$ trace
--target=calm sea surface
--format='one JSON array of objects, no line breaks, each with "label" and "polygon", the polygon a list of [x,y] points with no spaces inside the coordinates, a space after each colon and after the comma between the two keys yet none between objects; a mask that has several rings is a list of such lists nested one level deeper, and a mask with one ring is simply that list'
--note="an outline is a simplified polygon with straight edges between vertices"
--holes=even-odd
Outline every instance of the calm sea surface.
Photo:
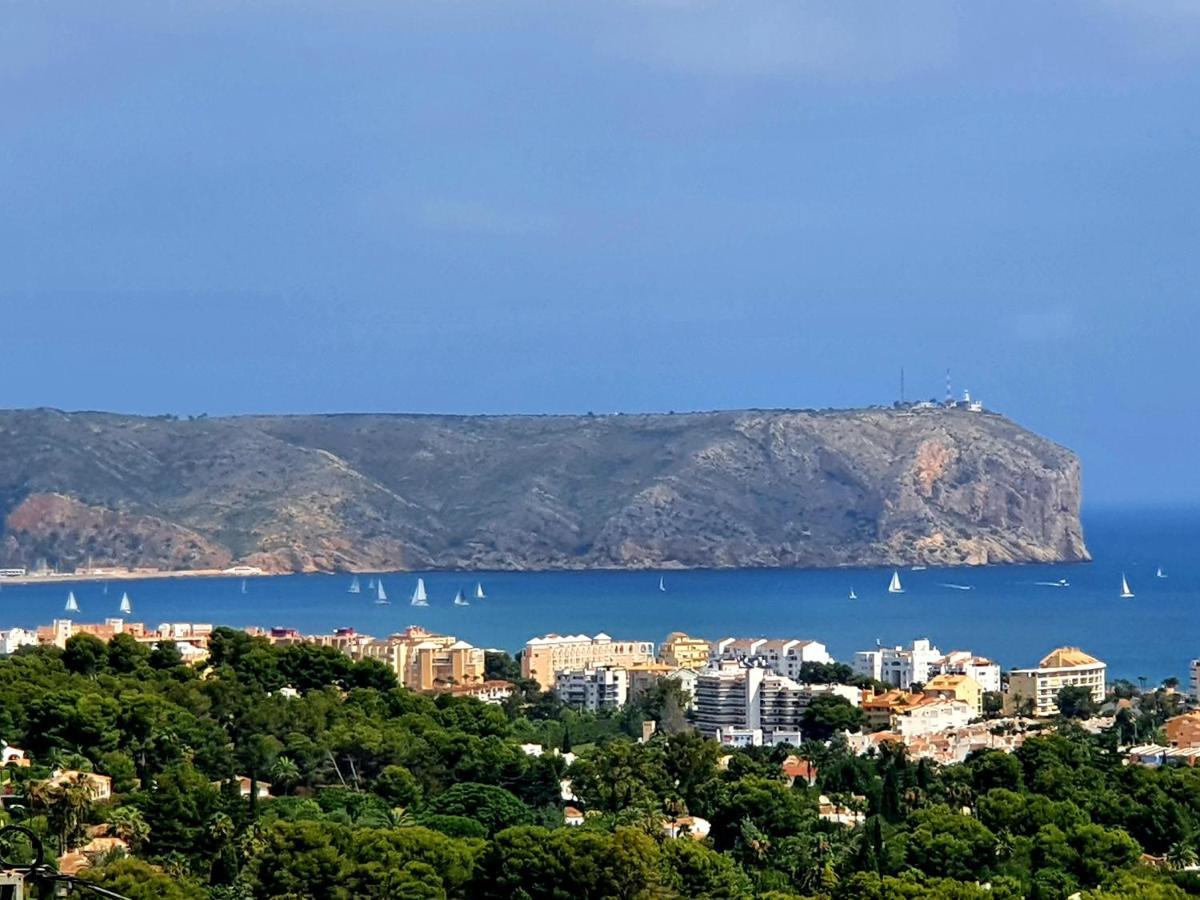
[{"label": "calm sea surface", "polygon": [[[943,650],[968,649],[997,659],[1004,668],[1033,665],[1055,645],[1076,644],[1109,663],[1110,677],[1161,679],[1173,675],[1186,682],[1188,661],[1200,652],[1200,510],[1107,511],[1085,514],[1085,535],[1095,560],[1091,564],[901,571],[905,594],[888,595],[889,570],[743,570],[666,572],[666,592],[660,592],[657,572],[514,573],[423,573],[431,600],[428,609],[408,605],[416,573],[384,574],[391,606],[373,605],[362,576],[363,594],[348,594],[349,577],[317,575],[248,579],[245,595],[239,579],[160,579],[104,585],[100,582],[48,585],[5,585],[0,592],[0,626],[36,626],[61,615],[68,587],[76,593],[81,609],[76,621],[97,621],[114,615],[123,589],[135,603],[132,619],[152,625],[167,621],[196,621],[230,625],[293,626],[309,634],[347,625],[380,636],[414,623],[485,646],[517,650],[531,635],[604,631],[615,637],[659,641],[672,629],[701,636],[790,636],[822,640],[836,657],[845,659],[858,649],[928,637]],[[483,582],[489,599],[456,608],[450,603],[459,587],[469,594],[477,579]],[[1118,599],[1121,573],[1126,573],[1136,599]],[[1037,584],[1061,579],[1071,582],[1066,589]],[[1160,564],[1168,578],[1154,577]],[[859,599],[846,599],[852,587]]]}]

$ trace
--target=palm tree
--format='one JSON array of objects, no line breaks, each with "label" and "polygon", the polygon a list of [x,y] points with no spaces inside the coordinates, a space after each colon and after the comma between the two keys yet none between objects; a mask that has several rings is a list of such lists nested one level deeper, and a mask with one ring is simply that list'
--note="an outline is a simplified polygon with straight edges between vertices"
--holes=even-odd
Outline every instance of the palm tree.
[{"label": "palm tree", "polygon": [[231,817],[224,813],[216,813],[208,820],[207,827],[208,836],[213,845],[218,848],[223,846],[231,841],[236,831],[236,827]]},{"label": "palm tree", "polygon": [[808,739],[803,741],[796,755],[809,764],[811,771],[818,772],[822,768],[829,754],[825,745],[819,741]]},{"label": "palm tree", "polygon": [[1007,829],[1001,829],[996,836],[995,853],[997,860],[1004,861],[1011,859],[1015,851],[1015,842],[1012,833]]},{"label": "palm tree", "polygon": [[280,793],[289,793],[301,779],[301,773],[296,763],[287,756],[280,756],[271,767],[269,774],[275,787],[280,788]]},{"label": "palm tree", "polygon": [[947,802],[952,808],[959,809],[967,808],[974,811],[975,795],[970,786],[966,784],[956,782],[946,786],[945,793]]},{"label": "palm tree", "polygon": [[114,835],[127,843],[131,850],[135,850],[147,840],[150,834],[150,829],[142,814],[136,807],[126,806],[120,806],[115,808],[109,813],[108,820]]},{"label": "palm tree", "polygon": [[670,797],[664,801],[663,806],[664,810],[672,819],[676,819],[689,813],[685,802],[681,799],[677,797]]},{"label": "palm tree", "polygon": [[741,842],[747,849],[753,858],[760,861],[765,859],[770,850],[770,842],[766,835],[755,825],[748,816],[741,820],[739,828],[739,837]]},{"label": "palm tree", "polygon": [[72,778],[62,777],[39,782],[32,782],[27,789],[27,803],[32,810],[45,814],[49,825],[58,836],[60,853],[67,853],[82,834],[95,797],[95,787],[85,773],[79,773]]},{"label": "palm tree", "polygon": [[[219,812],[213,815],[206,824],[206,830],[211,852],[211,858],[209,876],[210,882],[215,885],[231,884],[238,875],[238,856],[234,841],[237,829],[235,823],[228,814]],[[253,831],[253,827],[247,830],[247,835]]]},{"label": "palm tree", "polygon": [[410,812],[403,807],[399,806],[384,810],[371,807],[367,808],[353,820],[353,824],[359,827],[384,828],[401,828],[412,827],[417,823]]},{"label": "palm tree", "polygon": [[1185,869],[1198,864],[1198,855],[1192,844],[1184,839],[1171,845],[1166,854],[1166,859],[1170,867],[1174,869]]},{"label": "palm tree", "polygon": [[902,796],[903,808],[910,814],[921,808],[924,802],[925,796],[923,791],[919,788],[915,787],[904,789]]}]

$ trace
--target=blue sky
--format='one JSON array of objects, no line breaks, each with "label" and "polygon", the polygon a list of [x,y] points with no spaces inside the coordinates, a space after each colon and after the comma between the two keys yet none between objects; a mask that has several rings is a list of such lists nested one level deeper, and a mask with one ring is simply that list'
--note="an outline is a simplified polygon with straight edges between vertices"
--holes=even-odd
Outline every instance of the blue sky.
[{"label": "blue sky", "polygon": [[0,303],[4,326],[2,404],[188,413],[337,411],[555,412],[890,403],[904,365],[911,394],[940,395],[946,369],[987,403],[1080,452],[1089,502],[1200,502],[1196,473],[1200,247],[1200,6],[1191,3],[857,4],[650,2],[152,2],[9,4],[0,36]]}]

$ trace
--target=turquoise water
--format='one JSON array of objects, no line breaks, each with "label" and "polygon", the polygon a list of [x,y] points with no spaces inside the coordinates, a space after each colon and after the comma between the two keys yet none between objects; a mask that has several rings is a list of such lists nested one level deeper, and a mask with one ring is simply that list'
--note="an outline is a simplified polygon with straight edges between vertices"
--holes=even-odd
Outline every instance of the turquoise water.
[{"label": "turquoise water", "polygon": [[[512,573],[423,573],[432,605],[422,609],[407,605],[416,573],[383,575],[393,605],[376,607],[367,593],[348,594],[349,577],[317,575],[248,579],[247,594],[240,594],[241,579],[165,579],[111,584],[106,596],[100,583],[71,584],[80,604],[79,622],[114,617],[122,590],[128,590],[134,603],[133,619],[153,625],[166,621],[196,621],[230,625],[293,626],[309,634],[347,625],[379,636],[412,624],[457,635],[478,645],[516,650],[530,637],[548,632],[606,632],[616,637],[659,641],[673,629],[711,638],[731,635],[790,636],[820,640],[840,659],[876,643],[897,644],[928,636],[943,650],[966,649],[997,659],[1004,668],[1032,665],[1054,646],[1074,643],[1107,662],[1113,677],[1161,679],[1173,675],[1186,682],[1188,660],[1200,652],[1200,510],[1094,512],[1084,517],[1086,537],[1094,558],[1093,564],[901,571],[906,593],[888,595],[889,570],[732,570],[665,573],[667,592],[658,591],[659,574],[647,572]],[[62,614],[68,585],[5,585],[0,593],[0,625],[35,626]],[[457,588],[468,592],[482,579],[490,598],[459,609],[450,604]],[[1136,599],[1118,599],[1121,572],[1126,572]],[[1036,584],[1062,578],[1071,582],[1065,590]],[[970,592],[943,587],[950,583],[972,586]],[[1163,565],[1168,579],[1155,579],[1156,566]],[[860,599],[846,599],[852,586]]]}]

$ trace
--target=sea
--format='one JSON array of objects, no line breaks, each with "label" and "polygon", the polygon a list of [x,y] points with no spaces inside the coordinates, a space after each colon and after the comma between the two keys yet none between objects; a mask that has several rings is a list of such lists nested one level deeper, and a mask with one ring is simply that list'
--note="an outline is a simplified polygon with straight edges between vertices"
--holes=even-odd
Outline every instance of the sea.
[{"label": "sea", "polygon": [[[943,651],[963,649],[997,660],[1003,668],[1034,666],[1049,650],[1062,645],[1078,646],[1109,664],[1109,678],[1145,679],[1152,685],[1172,675],[1187,685],[1189,660],[1200,657],[1200,509],[1103,509],[1084,512],[1085,538],[1094,559],[1089,564],[900,569],[904,593],[888,594],[891,569],[740,569],[668,571],[498,572],[398,572],[359,576],[362,593],[349,594],[350,576],[322,574],[248,578],[218,578],[176,578],[0,586],[0,627],[32,627],[62,616],[68,590],[74,591],[81,610],[70,618],[88,622],[116,616],[122,592],[128,592],[135,610],[127,619],[154,626],[164,622],[207,622],[232,626],[293,627],[309,634],[346,626],[380,637],[414,624],[482,646],[516,652],[531,636],[604,632],[615,638],[659,641],[675,630],[711,639],[729,636],[792,637],[822,641],[836,658],[849,661],[855,651],[927,638]],[[416,609],[408,601],[419,575],[426,581],[430,606]],[[458,589],[472,597],[478,581],[487,597],[458,608],[451,603]],[[391,604],[376,604],[367,582],[381,577]],[[1131,600],[1119,597],[1123,573],[1135,595]]]}]

